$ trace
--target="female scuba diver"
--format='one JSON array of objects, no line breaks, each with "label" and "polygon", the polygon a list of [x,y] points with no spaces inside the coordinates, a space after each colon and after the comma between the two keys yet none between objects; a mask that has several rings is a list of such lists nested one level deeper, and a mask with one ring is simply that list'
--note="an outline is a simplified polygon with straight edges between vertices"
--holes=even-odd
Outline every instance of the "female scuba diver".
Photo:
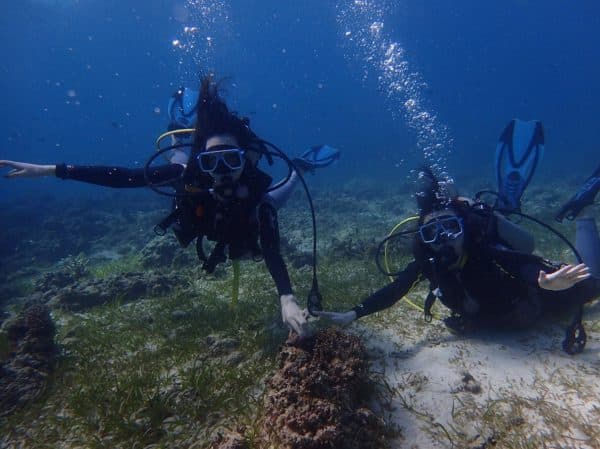
[{"label": "female scuba diver", "polygon": [[[292,289],[288,272],[280,251],[277,207],[281,206],[295,185],[299,174],[293,172],[282,182],[270,189],[272,178],[256,166],[262,155],[270,155],[264,142],[250,129],[248,120],[230,111],[220,94],[217,84],[211,75],[202,78],[199,95],[195,97],[191,111],[187,101],[187,123],[178,125],[188,127],[195,125],[191,150],[186,158],[178,146],[167,157],[170,163],[151,167],[152,157],[144,170],[116,167],[65,165],[41,165],[1,160],[0,165],[13,168],[5,177],[34,177],[52,176],[116,188],[170,186],[175,189],[175,206],[172,213],[156,227],[163,233],[171,226],[181,245],[186,246],[195,239],[198,255],[203,262],[203,270],[212,273],[218,264],[229,259],[236,260],[245,255],[262,256],[275,283],[279,295],[283,322],[301,338],[308,335],[307,312],[299,307]],[[327,165],[339,157],[339,152],[331,147],[315,147],[294,161],[293,167],[304,171]],[[208,258],[204,253],[202,244],[205,237],[216,244]],[[178,117],[171,107],[169,113],[171,120]],[[317,154],[324,149],[326,154]]]},{"label": "female scuba diver", "polygon": [[[576,265],[556,264],[532,254],[533,249],[532,240],[527,233],[485,204],[450,194],[450,187],[439,182],[430,170],[426,169],[422,173],[426,186],[417,198],[419,208],[418,227],[411,234],[414,260],[407,265],[404,270],[394,274],[394,281],[371,295],[348,312],[316,312],[321,316],[343,326],[357,319],[390,307],[403,297],[418,281],[429,280],[430,290],[424,309],[426,318],[431,318],[430,308],[437,298],[453,313],[444,321],[451,330],[462,333],[488,326],[510,326],[520,328],[530,325],[545,312],[580,306],[600,295],[600,241],[593,218],[580,216],[577,220],[577,246],[587,264],[581,263]],[[568,332],[563,347],[569,353],[580,352],[585,344],[585,334],[579,318]]]}]

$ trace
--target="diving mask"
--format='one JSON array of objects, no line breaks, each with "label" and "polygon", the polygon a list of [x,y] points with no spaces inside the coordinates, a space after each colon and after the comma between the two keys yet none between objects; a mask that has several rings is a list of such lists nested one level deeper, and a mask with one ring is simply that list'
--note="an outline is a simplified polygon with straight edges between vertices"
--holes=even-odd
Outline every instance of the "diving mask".
[{"label": "diving mask", "polygon": [[454,240],[463,234],[463,219],[454,215],[442,215],[421,226],[419,229],[419,233],[422,241],[427,244],[431,244]]},{"label": "diving mask", "polygon": [[231,171],[242,169],[245,161],[245,151],[238,148],[228,147],[224,149],[211,149],[198,154],[197,158],[200,169],[204,172],[211,173],[215,172],[220,165],[223,166]]}]

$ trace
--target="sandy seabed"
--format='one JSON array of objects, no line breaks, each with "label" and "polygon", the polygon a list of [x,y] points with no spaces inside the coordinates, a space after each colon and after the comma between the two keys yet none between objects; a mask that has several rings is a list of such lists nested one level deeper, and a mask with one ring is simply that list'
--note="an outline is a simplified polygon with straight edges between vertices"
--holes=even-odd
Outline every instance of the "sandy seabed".
[{"label": "sandy seabed", "polygon": [[600,448],[600,334],[593,326],[600,313],[600,303],[586,308],[587,345],[582,353],[568,356],[561,347],[565,327],[555,322],[543,323],[527,331],[498,331],[467,337],[452,335],[439,320],[425,327],[419,313],[397,306],[389,318],[402,326],[356,325],[356,329],[366,338],[374,360],[373,369],[381,374],[383,383],[391,394],[383,412],[388,421],[400,427],[400,436],[392,443],[392,447],[416,449],[457,447],[478,448],[548,447],[557,448]]}]

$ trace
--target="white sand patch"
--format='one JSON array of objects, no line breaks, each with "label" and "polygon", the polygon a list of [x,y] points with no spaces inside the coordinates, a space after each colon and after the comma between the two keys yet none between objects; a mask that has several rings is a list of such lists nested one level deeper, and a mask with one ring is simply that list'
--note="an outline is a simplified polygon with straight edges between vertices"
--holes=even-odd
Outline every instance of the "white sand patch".
[{"label": "white sand patch", "polygon": [[[440,321],[425,326],[417,314],[399,304],[389,312],[384,324],[368,321],[357,324],[356,329],[364,335],[374,359],[373,369],[381,373],[389,388],[390,401],[384,412],[390,421],[402,428],[402,435],[393,445],[399,448],[439,448],[462,447],[471,448],[540,447],[600,448],[600,337],[596,323],[588,322],[588,343],[583,353],[571,357],[560,349],[565,329],[559,324],[544,324],[528,331],[488,333],[474,337],[462,337],[451,335]],[[402,325],[389,326],[388,318]]]}]

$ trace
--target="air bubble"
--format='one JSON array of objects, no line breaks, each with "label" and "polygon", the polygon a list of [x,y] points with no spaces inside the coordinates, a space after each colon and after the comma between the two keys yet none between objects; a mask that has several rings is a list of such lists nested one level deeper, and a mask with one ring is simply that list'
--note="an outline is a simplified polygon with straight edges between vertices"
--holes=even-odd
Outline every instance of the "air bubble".
[{"label": "air bubble", "polygon": [[427,86],[418,72],[412,71],[401,43],[388,37],[384,31],[385,2],[381,0],[356,0],[352,3],[338,2],[337,9],[338,13],[337,22],[344,36],[352,35],[354,39],[342,41],[349,50],[346,55],[350,60],[359,59],[363,66],[363,80],[373,76],[378,80],[380,88],[388,100],[392,115],[396,116],[399,112],[410,128],[414,130],[417,140],[417,147],[429,165],[434,168],[442,178],[446,178],[446,157],[453,145],[446,126],[438,121],[435,111],[428,110],[422,94]]}]

